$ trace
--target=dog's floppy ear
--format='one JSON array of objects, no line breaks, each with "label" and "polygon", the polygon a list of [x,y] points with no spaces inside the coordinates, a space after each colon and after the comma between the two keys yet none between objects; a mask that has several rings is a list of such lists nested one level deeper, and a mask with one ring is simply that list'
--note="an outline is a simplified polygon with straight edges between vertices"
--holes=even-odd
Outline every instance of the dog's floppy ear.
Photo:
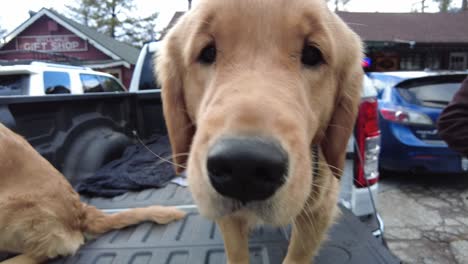
[{"label": "dog's floppy ear", "polygon": [[327,162],[335,176],[340,176],[344,167],[347,144],[350,137],[353,132],[361,96],[363,78],[364,73],[361,65],[362,57],[362,50],[361,43],[358,37],[353,34],[349,34],[353,38],[351,42],[346,42],[348,53],[343,60],[341,67],[337,84],[337,95],[332,116],[326,130],[324,140],[322,140],[321,147]]},{"label": "dog's floppy ear", "polygon": [[181,41],[177,36],[177,32],[173,32],[167,35],[162,46],[155,59],[156,67],[156,76],[161,87],[163,108],[164,116],[171,145],[174,165],[177,173],[181,173],[185,168],[189,151],[193,136],[195,132],[195,127],[192,123],[186,111],[186,104],[184,95],[183,78],[183,71],[181,53]]}]

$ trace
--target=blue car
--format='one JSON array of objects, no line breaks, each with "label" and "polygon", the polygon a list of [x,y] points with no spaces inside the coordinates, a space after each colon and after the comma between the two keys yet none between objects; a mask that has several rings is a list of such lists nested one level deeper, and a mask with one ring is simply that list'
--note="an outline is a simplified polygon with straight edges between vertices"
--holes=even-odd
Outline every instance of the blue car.
[{"label": "blue car", "polygon": [[378,91],[379,124],[381,131],[381,148],[379,166],[382,172],[443,173],[463,173],[468,171],[468,161],[459,154],[448,148],[447,144],[439,137],[436,127],[437,120],[442,110],[452,100],[453,96],[460,87],[462,82],[467,77],[468,72],[422,72],[400,72],[368,73]]}]

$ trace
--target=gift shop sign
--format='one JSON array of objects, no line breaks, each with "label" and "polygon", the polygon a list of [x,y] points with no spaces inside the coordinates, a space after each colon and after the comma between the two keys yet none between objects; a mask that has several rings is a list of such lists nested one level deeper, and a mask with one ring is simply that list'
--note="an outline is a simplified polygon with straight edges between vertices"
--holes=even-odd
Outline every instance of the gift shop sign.
[{"label": "gift shop sign", "polygon": [[69,52],[82,51],[87,51],[87,42],[80,38],[74,35],[42,35],[40,36],[25,36],[17,38],[17,50],[45,51]]}]

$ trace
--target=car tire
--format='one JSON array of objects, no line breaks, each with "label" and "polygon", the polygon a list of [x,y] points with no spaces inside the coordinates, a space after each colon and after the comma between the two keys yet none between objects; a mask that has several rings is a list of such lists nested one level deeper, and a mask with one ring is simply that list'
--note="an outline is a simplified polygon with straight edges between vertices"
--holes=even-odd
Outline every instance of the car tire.
[{"label": "car tire", "polygon": [[122,156],[123,153],[126,147],[131,144],[131,140],[124,134],[113,130],[107,127],[98,127],[87,131],[75,138],[68,151],[64,160],[63,173],[72,185],[75,186],[81,181],[93,175],[96,171],[107,163]]}]

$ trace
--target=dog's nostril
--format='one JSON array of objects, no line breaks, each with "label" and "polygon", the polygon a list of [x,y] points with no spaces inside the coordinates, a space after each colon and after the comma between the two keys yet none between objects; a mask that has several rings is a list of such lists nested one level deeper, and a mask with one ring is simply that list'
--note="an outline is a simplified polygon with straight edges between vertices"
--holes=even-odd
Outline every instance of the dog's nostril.
[{"label": "dog's nostril", "polygon": [[220,194],[246,202],[254,200],[263,200],[271,196],[284,182],[284,176],[287,169],[288,161],[287,155],[279,143],[270,139],[263,139],[246,137],[221,138],[209,151],[207,162],[207,167],[211,184]]},{"label": "dog's nostril", "polygon": [[230,176],[233,172],[231,167],[226,164],[223,160],[219,160],[215,158],[212,158],[208,160],[208,171],[210,175],[216,175],[218,176],[218,180],[222,180],[226,181],[229,180]]},{"label": "dog's nostril", "polygon": [[261,167],[259,167],[255,169],[255,173],[256,177],[265,181],[275,180],[270,176],[274,175],[274,173],[270,173],[268,169]]}]

